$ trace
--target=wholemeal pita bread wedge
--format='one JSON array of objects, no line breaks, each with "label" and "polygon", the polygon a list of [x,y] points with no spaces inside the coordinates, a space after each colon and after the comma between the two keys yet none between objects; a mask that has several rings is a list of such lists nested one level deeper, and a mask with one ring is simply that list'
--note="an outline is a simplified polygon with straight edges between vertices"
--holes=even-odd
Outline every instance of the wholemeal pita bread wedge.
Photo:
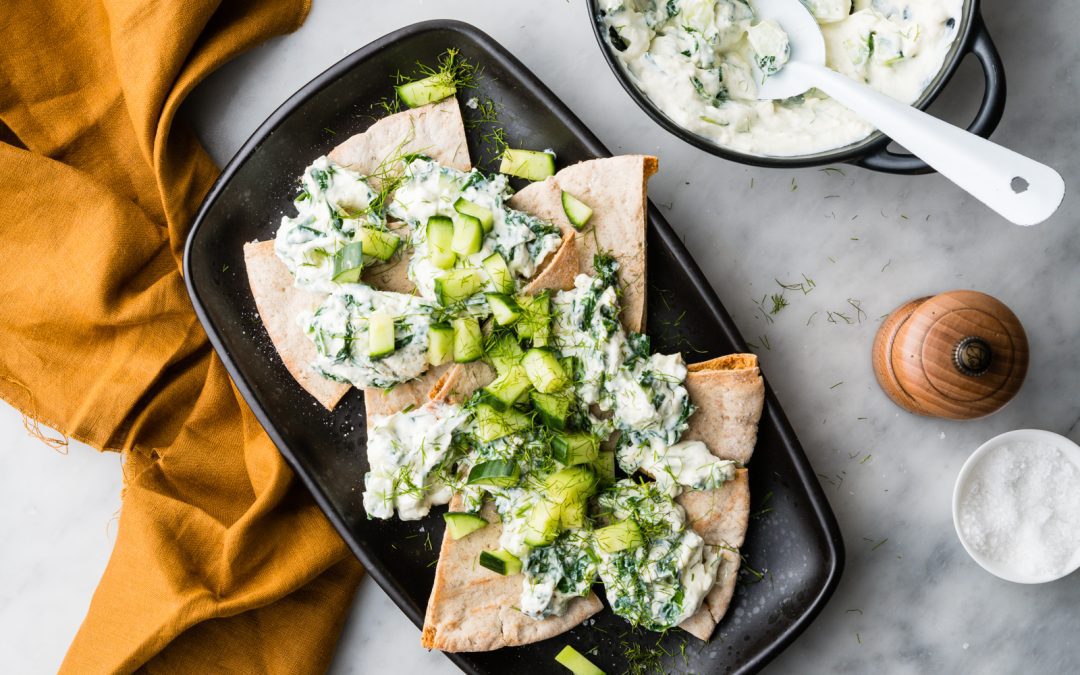
[{"label": "wholemeal pita bread wedge", "polygon": [[427,155],[441,164],[468,172],[471,166],[460,108],[455,96],[442,101],[391,115],[378,120],[364,132],[351,137],[333,149],[328,156],[332,161],[366,175],[400,171],[400,159],[387,165],[387,159],[395,160],[405,155],[416,153]]},{"label": "wholemeal pita bread wedge", "polygon": [[[325,297],[295,288],[288,268],[274,253],[274,241],[245,244],[245,257],[250,285],[260,315],[275,347],[289,371],[305,390],[331,411],[351,386],[324,378],[308,366],[316,357],[316,349],[295,321],[299,311],[307,311],[321,303]],[[331,160],[365,174],[394,171],[396,167],[386,165],[386,160],[411,152],[423,152],[445,164],[466,171],[471,168],[460,110],[456,99],[450,98],[438,103],[398,113],[379,120],[363,133],[355,135],[330,152]],[[364,281],[384,290],[409,293],[414,289],[406,274],[408,261],[400,259],[387,264],[376,266],[364,273]],[[408,399],[407,388],[379,403],[388,407],[397,398]],[[425,392],[439,377],[433,377],[424,386]]]},{"label": "wholemeal pita bread wedge", "polygon": [[[536,642],[559,635],[576,626],[603,609],[602,601],[591,591],[587,597],[572,599],[564,615],[537,620],[528,617],[515,608],[522,591],[522,575],[504,576],[479,567],[478,560],[481,550],[498,550],[502,524],[490,501],[480,513],[491,524],[458,541],[445,534],[439,556],[435,582],[428,604],[421,639],[422,647],[450,652],[486,651]],[[455,497],[450,504],[450,511],[462,510],[461,497]]]},{"label": "wholemeal pita bread wedge", "polygon": [[642,332],[645,326],[646,304],[646,256],[647,180],[659,169],[656,157],[641,155],[626,155],[585,161],[565,168],[543,182],[531,184],[515,195],[509,202],[511,206],[528,212],[557,224],[565,231],[572,228],[562,206],[561,195],[564,190],[575,196],[593,209],[593,215],[577,239],[579,255],[579,272],[592,274],[593,258],[598,251],[609,252],[619,263],[619,275],[622,292],[621,320],[628,330]]},{"label": "wholemeal pita bread wedge", "polygon": [[[576,233],[572,230],[564,233],[561,246],[550,258],[537,276],[525,287],[524,292],[528,294],[535,294],[545,290],[572,290],[579,267],[579,250],[576,244]],[[482,360],[464,364],[457,364],[449,369],[430,391],[430,399],[435,400],[442,400],[454,403],[462,403],[474,392],[493,381],[496,376],[495,370]]]},{"label": "wholemeal pita bread wedge", "polygon": [[[686,386],[697,409],[689,420],[689,427],[682,439],[703,441],[716,457],[746,464],[752,455],[764,401],[764,386],[755,354],[735,354],[689,365]],[[733,480],[714,490],[685,492],[676,499],[684,508],[692,528],[710,545],[722,547],[722,559],[716,582],[706,597],[703,607],[679,626],[706,642],[726,612],[733,593],[740,560],[738,549],[742,546],[749,520],[750,499],[747,469],[740,469]]]},{"label": "wholemeal pita bread wedge", "polygon": [[351,385],[334,381],[324,377],[309,366],[318,358],[316,348],[295,318],[301,313],[312,311],[325,297],[294,287],[292,274],[275,253],[273,239],[268,241],[245,243],[244,254],[249,284],[260,316],[273,344],[287,369],[303,388],[328,409],[332,410],[348,391]]}]

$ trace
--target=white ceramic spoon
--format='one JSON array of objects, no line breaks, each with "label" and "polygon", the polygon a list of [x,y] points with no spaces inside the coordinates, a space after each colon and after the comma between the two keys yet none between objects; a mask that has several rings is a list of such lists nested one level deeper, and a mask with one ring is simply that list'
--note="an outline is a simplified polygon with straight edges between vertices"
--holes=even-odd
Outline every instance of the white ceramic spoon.
[{"label": "white ceramic spoon", "polygon": [[853,111],[966,191],[1009,220],[1019,225],[1034,225],[1045,220],[1056,211],[1064,196],[1064,180],[1054,169],[929,115],[825,67],[825,43],[817,22],[799,0],[754,0],[753,7],[757,18],[775,21],[788,33],[791,47],[791,59],[779,72],[767,78],[759,91],[759,99],[784,99],[801,94],[811,88],[817,88]]}]

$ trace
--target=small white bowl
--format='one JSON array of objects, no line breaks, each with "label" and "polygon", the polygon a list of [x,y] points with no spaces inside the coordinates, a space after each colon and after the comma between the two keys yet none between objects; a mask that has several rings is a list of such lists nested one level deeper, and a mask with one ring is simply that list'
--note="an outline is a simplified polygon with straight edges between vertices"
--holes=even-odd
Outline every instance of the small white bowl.
[{"label": "small white bowl", "polygon": [[975,549],[966,539],[960,525],[960,503],[961,493],[975,467],[994,449],[1011,442],[1031,442],[1051,445],[1059,449],[1080,471],[1080,446],[1063,436],[1049,431],[1032,429],[1021,429],[1004,433],[990,439],[977,448],[966,461],[960,471],[954,487],[952,506],[954,527],[961,543],[971,558],[987,571],[1004,580],[1024,584],[1034,584],[1050,582],[1067,576],[1080,568],[1080,549],[1075,553],[1071,563],[1062,573],[1039,576],[1029,575],[1010,568],[1004,563],[986,558]]}]

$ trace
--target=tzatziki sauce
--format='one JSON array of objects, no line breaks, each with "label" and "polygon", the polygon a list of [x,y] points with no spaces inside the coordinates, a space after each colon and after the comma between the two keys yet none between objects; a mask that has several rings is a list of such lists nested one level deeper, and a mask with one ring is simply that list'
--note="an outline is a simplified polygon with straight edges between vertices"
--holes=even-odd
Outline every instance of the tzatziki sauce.
[{"label": "tzatziki sauce", "polygon": [[[758,101],[758,86],[764,77],[779,70],[790,56],[787,36],[774,22],[758,21],[748,0],[600,0],[602,26],[612,50],[637,87],[678,126],[733,150],[758,156],[797,156],[821,152],[856,143],[871,134],[875,128],[847,108],[815,89],[785,100]],[[915,103],[941,69],[959,31],[964,0],[802,0],[821,26],[826,48],[826,66],[906,104]]]}]

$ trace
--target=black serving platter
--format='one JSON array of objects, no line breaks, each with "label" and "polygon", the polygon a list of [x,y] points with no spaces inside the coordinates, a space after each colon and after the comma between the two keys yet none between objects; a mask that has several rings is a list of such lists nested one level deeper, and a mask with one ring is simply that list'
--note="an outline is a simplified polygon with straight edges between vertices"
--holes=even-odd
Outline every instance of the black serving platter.
[{"label": "black serving platter", "polygon": [[[264,428],[367,570],[413,622],[420,627],[434,577],[434,563],[444,527],[439,511],[420,522],[368,520],[361,502],[363,476],[367,470],[363,397],[354,389],[332,414],[318,405],[290,378],[262,327],[245,277],[242,243],[273,238],[282,214],[289,211],[298,176],[310,161],[373,122],[373,104],[389,94],[392,75],[419,62],[431,64],[450,46],[484,70],[476,91],[463,93],[493,99],[511,145],[555,149],[561,165],[610,154],[592,133],[512,55],[477,28],[456,21],[430,21],[398,30],[351,54],[302,88],[269,117],[237,153],[206,197],[190,233],[184,259],[185,278],[196,311],[221,359]],[[752,519],[743,552],[748,565],[765,573],[759,581],[749,574],[736,592],[731,610],[708,645],[675,629],[662,636],[634,630],[606,609],[593,622],[547,642],[485,653],[447,655],[463,670],[474,673],[536,673],[558,671],[553,658],[566,643],[585,653],[608,673],[625,672],[631,643],[653,651],[656,644],[671,653],[659,666],[671,672],[746,673],[758,670],[801,633],[821,609],[838,583],[844,559],[842,539],[823,492],[773,393],[769,390],[750,476],[754,511],[768,498],[769,513]],[[683,244],[654,206],[648,209],[649,332],[658,351],[683,351],[691,361],[746,350],[746,344]],[[484,123],[469,131],[473,161],[483,154]]]}]

